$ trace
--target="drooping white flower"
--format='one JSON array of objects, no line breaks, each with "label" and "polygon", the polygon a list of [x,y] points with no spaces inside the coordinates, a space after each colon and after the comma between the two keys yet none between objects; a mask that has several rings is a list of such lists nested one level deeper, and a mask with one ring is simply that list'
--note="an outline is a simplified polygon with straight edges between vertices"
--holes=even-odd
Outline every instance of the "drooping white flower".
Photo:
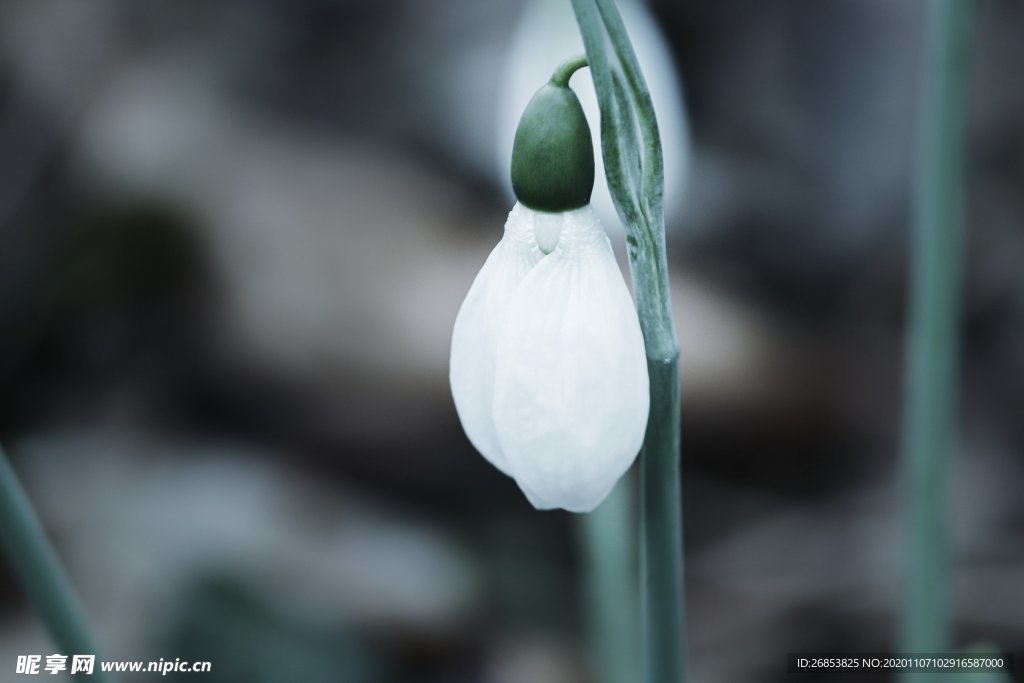
[{"label": "drooping white flower", "polygon": [[450,379],[458,415],[471,442],[491,463],[516,480],[532,504],[539,509],[563,508],[575,512],[589,512],[601,502],[636,457],[642,443],[649,409],[648,377],[643,341],[634,304],[614,259],[609,240],[590,205],[561,212],[536,211],[518,202],[507,218],[504,235],[474,281],[455,322],[451,352]]}]

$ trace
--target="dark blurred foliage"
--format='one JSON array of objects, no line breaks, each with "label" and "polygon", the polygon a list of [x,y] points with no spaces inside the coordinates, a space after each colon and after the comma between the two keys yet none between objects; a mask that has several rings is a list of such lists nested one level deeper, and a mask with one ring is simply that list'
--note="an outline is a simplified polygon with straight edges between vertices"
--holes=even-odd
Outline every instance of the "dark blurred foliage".
[{"label": "dark blurred foliage", "polygon": [[[333,1],[184,3],[116,0],[77,4],[20,0],[0,6],[0,432],[83,594],[110,658],[210,659],[208,681],[531,682],[587,680],[575,517],[531,510],[512,483],[484,462],[462,436],[447,390],[447,345],[454,314],[509,209],[492,151],[505,55],[522,3]],[[905,254],[925,3],[882,0],[667,2],[651,2],[682,81],[692,143],[686,207],[669,221],[669,238],[683,358],[683,452],[692,666],[698,681],[784,681],[786,652],[892,649],[901,559],[898,454]],[[974,57],[959,438],[954,508],[959,639],[1024,652],[1024,510],[1019,493],[1024,466],[1024,269],[1024,91],[1017,71],[1024,58],[1024,7],[1009,0],[981,0]],[[49,648],[5,572],[0,663]]]}]

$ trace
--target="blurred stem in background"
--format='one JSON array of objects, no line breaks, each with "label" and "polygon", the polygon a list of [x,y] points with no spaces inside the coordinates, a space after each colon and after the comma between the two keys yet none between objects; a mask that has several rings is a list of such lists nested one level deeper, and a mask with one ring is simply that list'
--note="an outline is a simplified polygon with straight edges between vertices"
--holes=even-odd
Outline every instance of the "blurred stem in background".
[{"label": "blurred stem in background", "polygon": [[635,477],[631,469],[617,484],[610,495],[591,513],[579,516],[580,529],[587,574],[586,585],[587,620],[589,628],[590,660],[595,683],[619,683],[639,680],[640,664],[638,656],[638,607],[635,564],[636,539],[633,503],[635,496]]},{"label": "blurred stem in background", "polygon": [[609,189],[627,233],[627,248],[650,377],[650,412],[641,457],[641,590],[645,675],[648,683],[679,683],[685,679],[684,653],[683,562],[680,460],[679,348],[671,312],[662,202],[664,189],[662,150],[655,114],[648,89],[614,0],[571,0],[582,35],[600,107],[602,152]]},{"label": "blurred stem in background", "polygon": [[[28,600],[49,630],[61,654],[68,656],[67,666],[69,672],[72,655],[96,655],[99,660],[99,652],[91,635],[80,603],[67,576],[1,446],[0,447],[0,542],[14,572],[26,593]],[[75,674],[76,680],[89,680],[98,683],[113,683],[114,679],[96,664],[93,675]]]},{"label": "blurred stem in background", "polygon": [[905,574],[902,649],[908,653],[942,653],[952,647],[949,516],[949,468],[954,430],[963,221],[968,74],[972,0],[936,0],[928,4],[930,19],[916,171],[911,252],[903,448],[908,521],[907,530],[908,566]]}]

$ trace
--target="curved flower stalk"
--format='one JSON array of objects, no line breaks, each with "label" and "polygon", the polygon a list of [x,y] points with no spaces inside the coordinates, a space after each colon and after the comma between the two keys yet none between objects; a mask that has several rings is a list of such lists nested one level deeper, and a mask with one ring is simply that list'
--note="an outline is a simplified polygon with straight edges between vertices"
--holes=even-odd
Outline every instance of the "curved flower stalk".
[{"label": "curved flower stalk", "polygon": [[539,509],[562,508],[579,513],[595,509],[634,460],[643,442],[649,406],[649,384],[644,344],[634,303],[616,264],[608,237],[589,203],[594,171],[589,129],[567,81],[580,62],[560,70],[529,104],[519,129],[513,159],[513,184],[520,199],[509,215],[502,238],[475,279],[457,317],[452,338],[450,377],[455,406],[471,443],[493,464],[516,481],[530,502]]}]

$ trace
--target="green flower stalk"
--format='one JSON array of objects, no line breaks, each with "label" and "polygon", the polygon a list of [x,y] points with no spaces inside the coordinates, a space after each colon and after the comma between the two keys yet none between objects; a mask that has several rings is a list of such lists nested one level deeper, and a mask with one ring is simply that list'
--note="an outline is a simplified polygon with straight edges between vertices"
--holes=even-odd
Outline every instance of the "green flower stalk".
[{"label": "green flower stalk", "polygon": [[[962,240],[964,213],[964,161],[966,146],[967,92],[972,0],[937,0],[927,6],[932,13],[930,25],[914,196],[908,331],[906,350],[906,380],[903,453],[908,517],[907,538],[908,558],[901,648],[906,652],[946,652],[952,645],[949,520],[949,471],[955,412],[954,407]],[[918,679],[910,673],[905,680]]]},{"label": "green flower stalk", "polygon": [[[100,655],[88,627],[81,605],[67,576],[4,452],[0,446],[0,542],[14,572],[32,605],[50,632],[61,653],[70,657],[75,654]],[[98,683],[113,683],[114,678],[97,667],[91,675],[75,674],[76,680],[89,680]]]},{"label": "green flower stalk", "polygon": [[639,680],[640,671],[639,646],[639,618],[636,564],[636,531],[634,507],[636,477],[630,472],[616,486],[608,497],[592,513],[581,516],[577,527],[585,569],[584,580],[589,656],[593,683],[619,683]]}]

